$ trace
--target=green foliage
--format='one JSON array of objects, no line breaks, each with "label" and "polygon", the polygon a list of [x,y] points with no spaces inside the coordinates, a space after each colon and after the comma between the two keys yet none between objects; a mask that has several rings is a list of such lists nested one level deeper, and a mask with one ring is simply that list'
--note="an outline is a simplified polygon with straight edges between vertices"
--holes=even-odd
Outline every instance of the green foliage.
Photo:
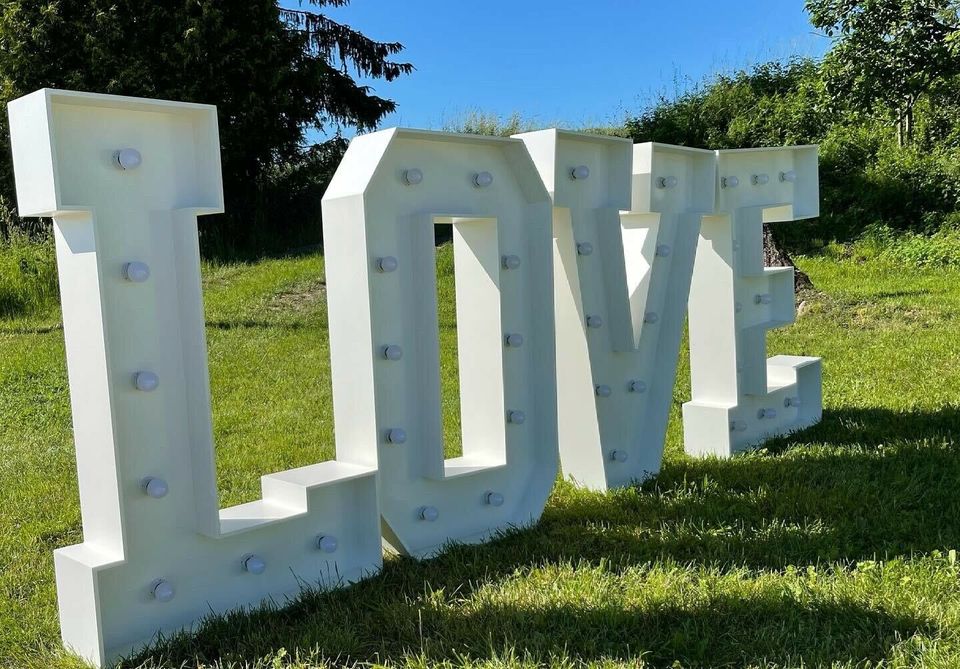
[{"label": "green foliage", "polygon": [[821,213],[819,220],[774,228],[778,241],[792,252],[812,252],[832,241],[850,243],[871,227],[927,234],[940,228],[960,210],[960,76],[939,80],[935,97],[931,92],[914,104],[915,143],[902,148],[895,128],[830,96],[823,65],[809,60],[797,60],[784,63],[769,63],[729,75],[718,75],[672,98],[663,97],[639,116],[627,121],[626,128],[635,141],[656,141],[705,148],[740,148],[812,143],[820,145]]},{"label": "green foliage", "polygon": [[[838,125],[830,130],[821,143],[821,219],[813,223],[814,237],[848,242],[858,238],[872,228],[889,228],[894,230],[930,233],[945,225],[960,208],[960,150],[940,146],[925,151],[915,147],[898,147],[890,130],[872,124]],[[796,239],[800,249],[811,249],[800,239]],[[783,229],[784,236],[795,239],[790,230]],[[807,231],[797,231],[800,236],[811,234]]]},{"label": "green foliage", "polygon": [[960,215],[954,214],[948,218],[943,227],[929,234],[922,234],[900,231],[884,226],[870,226],[855,242],[848,244],[830,244],[824,249],[826,256],[838,259],[854,259],[860,262],[874,260],[884,261],[896,266],[933,267],[960,267]]},{"label": "green foliage", "polygon": [[29,238],[21,233],[14,231],[6,240],[0,240],[0,318],[11,318],[42,313],[56,307],[59,296],[58,279],[53,241],[50,237],[39,241]]},{"label": "green foliage", "polygon": [[[260,253],[305,241],[319,242],[319,206],[307,215],[303,205],[286,211],[280,193],[310,184],[307,200],[314,204],[321,194],[323,177],[338,160],[344,144],[340,140],[312,151],[304,151],[305,131],[310,128],[337,130],[342,124],[370,130],[396,106],[355,82],[348,72],[390,80],[410,71],[411,65],[390,61],[402,45],[375,41],[316,12],[279,9],[276,0],[237,2],[198,0],[152,3],[129,0],[8,0],[0,5],[0,97],[3,102],[45,86],[216,104],[219,108],[224,183],[228,215],[205,220],[201,231],[206,252]],[[0,119],[0,196],[13,202],[6,115]],[[306,3],[317,7],[346,5],[346,0],[312,0]]]},{"label": "green foliage", "polygon": [[702,148],[716,149],[813,143],[822,138],[830,126],[833,118],[819,72],[819,66],[812,60],[800,59],[782,63],[764,63],[749,71],[742,71],[729,75],[721,74],[673,98],[662,96],[641,115],[626,122],[626,129],[635,142],[653,141]]},{"label": "green foliage", "polygon": [[[682,351],[662,471],[644,485],[597,495],[558,481],[541,523],[483,545],[451,546],[434,560],[388,559],[384,572],[344,591],[305,594],[286,609],[267,608],[212,619],[195,635],[175,637],[124,664],[128,668],[305,669],[338,666],[434,667],[701,668],[955,669],[960,663],[960,497],[960,374],[956,343],[960,337],[960,268],[911,268],[878,259],[860,262],[799,258],[823,294],[809,299],[798,323],[770,333],[769,352],[825,356],[823,424],[729,460],[687,458],[682,452],[680,405],[689,395],[689,371]],[[331,458],[334,453],[323,257],[310,255],[243,264],[205,265],[204,291],[221,504],[238,504],[258,497],[260,474]],[[0,668],[79,669],[84,665],[60,649],[51,550],[82,540],[63,342],[53,311],[0,321]],[[452,301],[445,298],[440,321],[443,365],[451,363]],[[439,294],[452,296],[450,246],[439,248]],[[444,420],[456,420],[456,401],[444,405]]]},{"label": "green foliage", "polygon": [[539,129],[536,125],[522,117],[520,113],[516,112],[507,117],[491,113],[487,113],[477,110],[473,110],[443,125],[445,131],[490,136],[508,137],[512,135],[532,130]]},{"label": "green foliage", "polygon": [[955,0],[806,0],[813,25],[836,39],[824,62],[825,79],[831,97],[864,113],[877,112],[898,122],[900,145],[912,143],[914,133],[913,114],[916,103],[924,96],[934,91],[939,84],[960,72],[956,40],[960,34],[960,4]]},{"label": "green foliage", "polygon": [[[491,136],[509,137],[516,134],[550,128],[557,128],[564,127],[562,123],[542,123],[530,118],[526,118],[518,112],[514,112],[508,116],[503,116],[477,110],[473,110],[454,119],[444,124],[443,131]],[[576,131],[593,134],[626,137],[631,135],[624,126],[610,125],[612,126],[595,126],[579,128]]]}]

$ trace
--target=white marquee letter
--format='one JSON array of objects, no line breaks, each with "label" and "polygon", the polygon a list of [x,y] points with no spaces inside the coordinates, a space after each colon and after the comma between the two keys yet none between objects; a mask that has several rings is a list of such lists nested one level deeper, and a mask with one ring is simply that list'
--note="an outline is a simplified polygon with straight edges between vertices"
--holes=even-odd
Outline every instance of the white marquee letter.
[{"label": "white marquee letter", "polygon": [[[323,219],[329,306],[334,407],[338,449],[350,452],[357,448],[370,466],[379,463],[381,510],[385,540],[399,551],[420,556],[431,554],[448,541],[481,541],[499,529],[526,524],[540,515],[557,473],[554,347],[550,242],[550,201],[522,144],[519,140],[393,129],[354,138],[323,199]],[[434,227],[438,223],[453,223],[463,456],[445,460],[441,425]]]},{"label": "white marquee letter", "polygon": [[582,485],[598,490],[627,485],[659,471],[701,215],[714,210],[714,152],[650,143],[633,146],[628,140],[548,130],[518,135],[526,143],[554,202],[554,275],[557,342],[559,441],[563,471]]},{"label": "white marquee letter", "polygon": [[216,109],[210,106],[43,90],[10,103],[9,111],[20,213],[54,218],[85,542],[54,552],[62,633],[66,646],[100,665],[150,640],[158,630],[179,629],[210,613],[300,592],[302,584],[335,584],[339,578],[355,579],[379,567],[381,556],[373,462],[332,461],[262,477],[263,500],[219,510],[216,488],[196,216],[223,211]]},{"label": "white marquee letter", "polygon": [[766,331],[793,322],[795,317],[793,268],[765,268],[763,262],[762,223],[805,219],[819,215],[817,146],[717,151],[717,215],[704,219],[696,258],[689,303],[692,400],[683,406],[685,450],[692,455],[729,455],[773,436],[784,434],[817,423],[821,417],[821,367],[819,358],[781,355],[766,359]]}]

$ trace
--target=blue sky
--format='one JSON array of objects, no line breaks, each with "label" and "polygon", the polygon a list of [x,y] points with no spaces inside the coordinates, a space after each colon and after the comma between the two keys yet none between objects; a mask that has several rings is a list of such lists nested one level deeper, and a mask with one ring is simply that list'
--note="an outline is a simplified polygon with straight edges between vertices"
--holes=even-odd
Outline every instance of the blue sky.
[{"label": "blue sky", "polygon": [[355,0],[348,7],[324,9],[331,18],[348,24],[377,39],[402,42],[406,48],[401,57],[417,67],[413,74],[391,83],[369,81],[379,95],[396,100],[399,109],[383,125],[438,129],[451,125],[474,109],[506,116],[516,112],[536,123],[579,126],[621,121],[628,113],[640,110],[658,92],[675,90],[675,80],[697,80],[713,73],[790,55],[821,56],[830,43],[811,28],[801,0],[729,1],[682,0],[662,1],[593,0],[578,2],[563,0],[406,0]]}]

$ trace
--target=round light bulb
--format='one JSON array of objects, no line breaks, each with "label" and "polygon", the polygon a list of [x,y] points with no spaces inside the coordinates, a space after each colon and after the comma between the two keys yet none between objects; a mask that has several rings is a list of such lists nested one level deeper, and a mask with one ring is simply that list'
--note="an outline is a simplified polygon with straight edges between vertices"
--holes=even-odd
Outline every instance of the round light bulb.
[{"label": "round light bulb", "polygon": [[404,171],[404,181],[409,185],[419,185],[423,180],[423,172],[417,168],[411,168]]},{"label": "round light bulb", "polygon": [[384,347],[382,352],[385,359],[393,361],[397,361],[401,359],[403,355],[402,348],[398,345],[389,345]]},{"label": "round light bulb", "polygon": [[654,312],[646,312],[644,316],[644,323],[654,324],[658,322],[659,318],[658,314]]},{"label": "round light bulb", "polygon": [[610,454],[610,458],[614,461],[620,463],[626,462],[629,456],[627,452],[622,450],[613,450]]},{"label": "round light bulb", "polygon": [[593,328],[599,328],[603,325],[602,317],[598,315],[589,315],[586,319],[586,323],[588,327]]},{"label": "round light bulb", "polygon": [[474,182],[475,186],[482,188],[488,187],[492,184],[494,179],[492,173],[485,171],[477,173],[474,177]]},{"label": "round light bulb", "polygon": [[592,244],[588,242],[581,242],[576,245],[578,255],[583,256],[588,256],[592,254],[594,249]]},{"label": "round light bulb", "polygon": [[336,551],[338,547],[338,541],[336,537],[329,535],[322,535],[317,538],[317,548],[321,551],[327,553],[332,553]]},{"label": "round light bulb", "polygon": [[508,422],[519,425],[524,423],[526,418],[524,412],[517,410],[513,410],[508,413]]},{"label": "round light bulb", "polygon": [[123,277],[128,281],[136,283],[142,283],[148,280],[150,275],[149,266],[143,262],[135,261],[124,263],[122,270]]},{"label": "round light bulb", "polygon": [[506,255],[502,257],[502,266],[506,269],[510,270],[514,270],[520,267],[521,261],[519,257],[515,255]]},{"label": "round light bulb", "polygon": [[387,433],[387,442],[394,444],[404,444],[407,440],[407,434],[403,428],[390,428]]},{"label": "round light bulb", "polygon": [[741,432],[747,430],[747,424],[743,421],[732,421],[730,424],[730,430],[732,431]]},{"label": "round light bulb", "polygon": [[659,177],[657,181],[657,187],[665,189],[670,189],[676,187],[678,184],[678,178],[675,176],[668,176],[664,177]]},{"label": "round light bulb", "polygon": [[522,335],[518,333],[514,333],[506,336],[505,340],[506,346],[516,348],[522,346],[524,340]]},{"label": "round light bulb", "polygon": [[784,401],[784,405],[786,408],[795,407],[799,407],[802,403],[800,397],[787,397]]},{"label": "round light bulb", "polygon": [[766,408],[758,410],[758,418],[763,419],[768,419],[775,418],[777,414],[776,410],[772,408]]},{"label": "round light bulb", "polygon": [[394,272],[398,267],[398,260],[392,256],[386,256],[384,257],[377,258],[376,265],[379,272],[386,273]]},{"label": "round light bulb", "polygon": [[666,244],[658,244],[656,248],[655,254],[660,257],[665,257],[669,256],[672,250],[670,246]]},{"label": "round light bulb", "polygon": [[727,188],[731,188],[739,186],[739,181],[738,177],[734,176],[727,176],[722,178],[722,187]]},{"label": "round light bulb", "polygon": [[418,515],[421,520],[432,522],[436,521],[439,516],[439,512],[437,508],[433,506],[423,506],[418,511]]},{"label": "round light bulb", "polygon": [[252,574],[258,575],[264,573],[266,568],[266,564],[264,560],[255,554],[250,554],[242,558],[242,565],[244,570]]},{"label": "round light bulb", "polygon": [[159,499],[164,497],[168,494],[169,488],[166,481],[158,477],[148,476],[141,480],[141,488],[145,494],[152,498]]},{"label": "round light bulb", "polygon": [[628,387],[630,392],[639,393],[644,393],[647,389],[647,385],[644,381],[640,380],[634,380],[629,383]]},{"label": "round light bulb", "polygon": [[790,171],[781,172],[779,176],[781,182],[789,182],[791,183],[797,181],[797,176],[795,170],[788,170]]},{"label": "round light bulb", "polygon": [[150,595],[158,601],[164,603],[171,601],[174,598],[175,592],[174,588],[171,583],[163,579],[156,579],[150,586]]},{"label": "round light bulb", "polygon": [[595,386],[595,393],[598,397],[605,398],[609,397],[612,393],[612,390],[610,386],[602,384]]},{"label": "round light bulb", "polygon": [[148,392],[155,391],[159,384],[159,378],[154,372],[148,371],[139,371],[134,376],[134,384],[137,390]]},{"label": "round light bulb", "polygon": [[769,305],[772,301],[772,296],[769,294],[759,294],[755,296],[755,303],[758,304]]},{"label": "round light bulb", "polygon": [[139,167],[142,163],[142,156],[138,150],[131,148],[125,148],[119,150],[114,153],[114,162],[117,167],[122,170],[131,170]]},{"label": "round light bulb", "polygon": [[485,494],[484,499],[485,503],[491,506],[498,507],[503,505],[505,500],[503,494],[496,492],[490,491]]},{"label": "round light bulb", "polygon": [[756,174],[752,176],[752,183],[755,185],[766,185],[769,181],[769,175],[765,174]]},{"label": "round light bulb", "polygon": [[590,173],[588,166],[584,165],[579,165],[571,170],[571,177],[575,180],[583,180],[588,178]]}]

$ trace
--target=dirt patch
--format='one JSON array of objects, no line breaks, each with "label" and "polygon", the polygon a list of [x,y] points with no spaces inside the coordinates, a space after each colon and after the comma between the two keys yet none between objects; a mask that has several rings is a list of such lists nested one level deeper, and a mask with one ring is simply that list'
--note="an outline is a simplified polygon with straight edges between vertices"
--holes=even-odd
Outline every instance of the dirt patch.
[{"label": "dirt patch", "polygon": [[324,280],[316,279],[306,282],[296,284],[281,291],[270,297],[265,306],[267,310],[274,312],[301,312],[310,310],[326,299],[326,286]]}]

